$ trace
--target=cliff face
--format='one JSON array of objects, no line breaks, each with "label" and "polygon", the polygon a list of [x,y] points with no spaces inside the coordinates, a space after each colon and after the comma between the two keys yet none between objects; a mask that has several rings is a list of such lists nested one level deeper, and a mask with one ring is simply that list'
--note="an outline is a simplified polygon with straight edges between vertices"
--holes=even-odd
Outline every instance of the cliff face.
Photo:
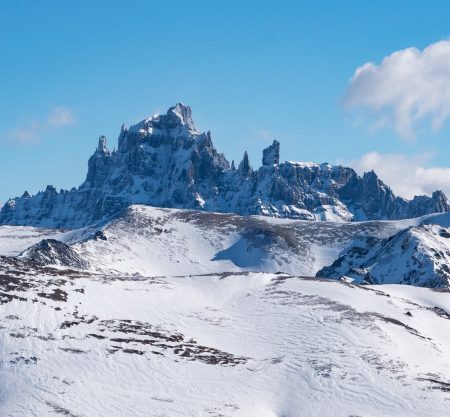
[{"label": "cliff face", "polygon": [[31,197],[27,192],[21,197],[9,200],[0,211],[0,224],[7,224],[61,227],[81,227],[108,217],[133,204],[144,204],[156,206],[194,209],[250,215],[254,214],[312,220],[343,220],[399,219],[450,210],[450,203],[442,192],[436,191],[431,197],[419,196],[410,201],[397,197],[372,171],[361,177],[351,168],[326,164],[279,162],[280,143],[276,141],[263,151],[262,166],[255,171],[251,166],[246,152],[237,168],[215,149],[209,132],[198,132],[192,120],[190,107],[178,104],[163,115],[156,115],[128,128],[122,127],[118,141],[118,151],[108,151],[105,137],[100,137],[97,149],[88,161],[88,171],[85,182],[77,189],[57,191],[51,186]]}]

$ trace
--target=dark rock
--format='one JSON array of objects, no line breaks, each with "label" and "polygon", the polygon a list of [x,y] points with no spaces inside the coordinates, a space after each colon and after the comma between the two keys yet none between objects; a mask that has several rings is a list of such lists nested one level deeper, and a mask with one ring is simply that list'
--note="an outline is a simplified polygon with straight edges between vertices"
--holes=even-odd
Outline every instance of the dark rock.
[{"label": "dark rock", "polygon": [[279,164],[280,144],[278,141],[274,140],[271,146],[263,150],[263,154],[262,163],[264,165],[277,165]]},{"label": "dark rock", "polygon": [[102,240],[106,241],[107,239],[105,235],[102,231],[96,231],[94,235],[94,239],[97,240]]},{"label": "dark rock", "polygon": [[20,254],[19,254],[18,259],[32,261],[36,264],[45,266],[50,265],[55,265],[68,267],[78,269],[87,269],[89,265],[72,249],[67,245],[62,242],[52,239],[45,239],[40,242],[32,246]]}]

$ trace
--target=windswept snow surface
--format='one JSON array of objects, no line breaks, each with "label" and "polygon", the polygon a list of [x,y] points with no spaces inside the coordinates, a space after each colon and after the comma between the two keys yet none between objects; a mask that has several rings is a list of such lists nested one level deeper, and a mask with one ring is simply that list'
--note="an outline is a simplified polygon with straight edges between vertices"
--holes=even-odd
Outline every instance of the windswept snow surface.
[{"label": "windswept snow surface", "polygon": [[450,395],[450,298],[448,293],[403,286],[359,287],[339,282],[300,278],[281,274],[244,273],[158,278],[124,278],[41,268],[26,272],[26,263],[7,264],[4,260],[1,278],[0,317],[0,416],[42,417],[58,415],[95,417],[176,416],[310,417],[337,416],[448,416]]}]

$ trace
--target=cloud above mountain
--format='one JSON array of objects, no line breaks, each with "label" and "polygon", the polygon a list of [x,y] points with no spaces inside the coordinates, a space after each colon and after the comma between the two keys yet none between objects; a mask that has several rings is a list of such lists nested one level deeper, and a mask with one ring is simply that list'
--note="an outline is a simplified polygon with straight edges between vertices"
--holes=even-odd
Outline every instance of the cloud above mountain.
[{"label": "cloud above mountain", "polygon": [[365,153],[360,159],[348,163],[360,174],[372,170],[376,172],[380,179],[391,187],[396,194],[406,198],[412,198],[416,195],[429,195],[436,190],[441,190],[448,196],[450,196],[450,168],[440,167],[427,167],[432,158],[433,154],[425,154],[409,156],[401,154],[384,154],[376,152]]},{"label": "cloud above mountain", "polygon": [[360,112],[359,114],[368,125],[370,130],[376,130],[385,127],[393,128],[397,134],[403,138],[410,140],[415,138],[419,130],[426,128],[434,131],[439,130],[450,116],[450,40],[444,40],[432,44],[422,50],[415,48],[409,48],[397,51],[385,57],[380,64],[368,62],[357,68],[349,83],[345,96],[344,103],[346,107]]},{"label": "cloud above mountain", "polygon": [[58,129],[75,124],[76,120],[74,112],[66,106],[57,106],[48,113],[45,117],[34,119],[15,128],[9,130],[6,134],[2,135],[7,141],[25,144],[26,143],[31,143],[38,142],[44,134],[50,133]]},{"label": "cloud above mountain", "polygon": [[75,116],[72,110],[64,106],[58,106],[52,110],[49,114],[47,118],[47,125],[54,127],[61,127],[69,125],[73,125],[75,122]]}]

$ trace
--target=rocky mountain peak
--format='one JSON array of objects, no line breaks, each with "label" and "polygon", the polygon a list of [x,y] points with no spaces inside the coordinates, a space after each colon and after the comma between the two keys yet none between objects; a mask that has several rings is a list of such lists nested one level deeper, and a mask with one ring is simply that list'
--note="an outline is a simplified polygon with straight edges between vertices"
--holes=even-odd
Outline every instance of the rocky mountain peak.
[{"label": "rocky mountain peak", "polygon": [[277,165],[279,164],[280,152],[280,143],[276,140],[274,140],[272,144],[270,146],[263,150],[263,154],[262,163],[264,165]]},{"label": "rocky mountain peak", "polygon": [[197,130],[193,121],[192,116],[192,111],[190,107],[181,103],[177,103],[174,107],[170,107],[166,115],[167,119],[171,122],[173,121],[176,126],[179,122],[182,125],[186,125],[190,131],[196,132]]},{"label": "rocky mountain peak", "polygon": [[175,207],[220,212],[231,212],[243,215],[251,214],[311,220],[367,220],[408,218],[436,212],[450,211],[450,203],[442,192],[438,191],[431,196],[419,196],[410,201],[396,196],[377,176],[373,171],[360,176],[351,168],[324,164],[287,162],[280,163],[280,143],[276,140],[263,151],[262,167],[254,171],[246,151],[237,168],[216,150],[209,131],[202,133],[196,129],[189,106],[179,103],[168,109],[166,114],[152,116],[128,128],[122,125],[118,141],[118,152],[109,152],[105,136],[101,136],[94,153],[89,159],[86,180],[78,189],[58,192],[53,188],[32,196],[26,195],[8,201],[0,212],[0,224],[18,224],[40,226],[73,227],[85,226],[115,214],[133,204],[146,204],[159,207]]},{"label": "rocky mountain peak", "polygon": [[440,190],[437,190],[432,193],[432,199],[438,207],[442,208],[442,211],[449,211],[450,209],[450,203],[448,199],[444,193]]}]

